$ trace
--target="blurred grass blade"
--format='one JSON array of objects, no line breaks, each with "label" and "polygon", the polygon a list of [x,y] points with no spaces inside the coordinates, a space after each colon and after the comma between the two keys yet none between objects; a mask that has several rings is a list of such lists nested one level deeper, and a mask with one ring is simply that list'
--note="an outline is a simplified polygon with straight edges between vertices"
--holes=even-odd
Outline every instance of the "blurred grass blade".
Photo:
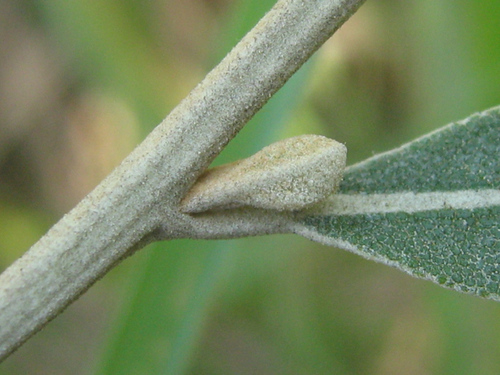
[{"label": "blurred grass blade", "polygon": [[125,296],[128,302],[120,312],[117,324],[97,373],[104,374],[135,374],[182,373],[188,364],[193,345],[199,337],[206,312],[226,257],[226,250],[218,248],[217,243],[211,243],[197,249],[188,245],[187,241],[178,241],[165,248],[165,244],[155,244],[144,250],[135,274],[127,283],[130,287]]},{"label": "blurred grass blade", "polygon": [[500,301],[500,106],[450,125],[397,149],[374,157],[348,168],[338,194],[333,196],[300,221],[300,234],[323,243],[339,247],[399,268],[414,276],[425,278],[452,289]]}]

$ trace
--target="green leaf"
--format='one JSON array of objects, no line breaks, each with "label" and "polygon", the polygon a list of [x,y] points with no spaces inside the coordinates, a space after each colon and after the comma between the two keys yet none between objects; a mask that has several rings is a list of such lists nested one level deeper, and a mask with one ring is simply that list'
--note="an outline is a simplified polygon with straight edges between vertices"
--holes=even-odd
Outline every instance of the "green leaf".
[{"label": "green leaf", "polygon": [[500,107],[496,107],[472,116],[460,122],[454,123],[392,151],[378,155],[347,169],[338,193],[299,219],[297,233],[320,242],[348,250],[366,257],[398,268],[414,276],[431,280],[446,287],[500,301]]}]

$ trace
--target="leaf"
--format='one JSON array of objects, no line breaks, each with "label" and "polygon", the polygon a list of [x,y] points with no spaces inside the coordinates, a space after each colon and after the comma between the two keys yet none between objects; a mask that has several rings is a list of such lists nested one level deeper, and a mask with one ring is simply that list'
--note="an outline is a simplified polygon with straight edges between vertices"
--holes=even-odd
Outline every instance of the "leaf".
[{"label": "leaf", "polygon": [[448,288],[500,301],[500,107],[496,107],[472,116],[460,122],[454,123],[392,151],[378,155],[348,168],[338,193],[297,218],[297,233],[314,240],[350,251],[371,259],[396,267],[414,276],[430,280]]}]

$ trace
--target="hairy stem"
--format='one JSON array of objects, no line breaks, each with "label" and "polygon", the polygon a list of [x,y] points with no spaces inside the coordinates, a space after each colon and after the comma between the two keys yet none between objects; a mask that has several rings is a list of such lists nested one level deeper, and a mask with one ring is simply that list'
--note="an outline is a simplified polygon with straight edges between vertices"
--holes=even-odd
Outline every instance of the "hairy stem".
[{"label": "hairy stem", "polygon": [[198,85],[118,168],[25,254],[0,276],[0,359],[5,357],[53,318],[123,258],[153,239],[160,230],[162,239],[181,237],[214,238],[280,232],[286,229],[283,219],[286,215],[274,215],[271,221],[267,211],[233,211],[226,219],[218,215],[213,218],[190,216],[179,211],[179,203],[200,174],[245,124],[312,54],[325,41],[354,13],[365,0],[281,0],[206,78]]}]

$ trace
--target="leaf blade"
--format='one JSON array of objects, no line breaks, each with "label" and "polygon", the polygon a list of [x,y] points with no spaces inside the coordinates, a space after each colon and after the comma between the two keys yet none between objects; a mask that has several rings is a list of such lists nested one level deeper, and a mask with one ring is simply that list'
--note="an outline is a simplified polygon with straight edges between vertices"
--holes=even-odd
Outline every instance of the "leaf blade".
[{"label": "leaf blade", "polygon": [[348,168],[339,190],[340,195],[330,197],[323,207],[317,207],[298,219],[297,233],[314,240],[348,250],[368,258],[396,267],[414,276],[430,280],[448,288],[500,301],[500,166],[498,158],[500,151],[500,106],[470,117],[464,121],[452,124],[399,148],[372,158]]},{"label": "leaf blade", "polygon": [[[500,170],[497,159],[499,148],[500,107],[496,107],[474,115],[461,122],[453,123],[401,147],[374,157],[350,167],[347,171],[340,189],[340,193],[385,193],[403,191],[423,192],[428,191],[443,191],[488,188],[494,188],[494,182],[500,181]],[[420,171],[431,170],[433,175]],[[456,169],[449,168],[451,163]]]}]

